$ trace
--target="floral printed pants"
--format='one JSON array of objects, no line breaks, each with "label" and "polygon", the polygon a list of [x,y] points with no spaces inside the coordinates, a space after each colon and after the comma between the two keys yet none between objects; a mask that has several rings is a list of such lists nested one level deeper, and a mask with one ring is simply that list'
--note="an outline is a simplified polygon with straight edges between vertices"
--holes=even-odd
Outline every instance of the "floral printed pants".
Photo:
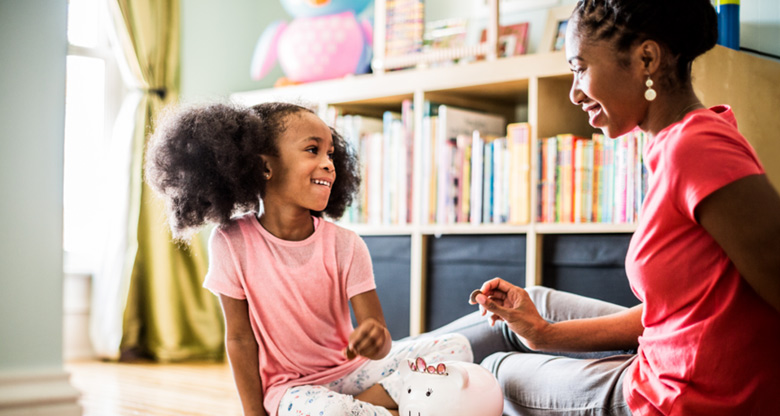
[{"label": "floral printed pants", "polygon": [[463,361],[472,362],[473,358],[471,347],[467,339],[459,334],[444,334],[439,336],[421,339],[413,339],[394,342],[390,352],[385,358],[375,361],[368,361],[351,374],[325,385],[311,385],[291,387],[283,395],[278,412],[279,416],[387,416],[391,414],[384,408],[357,400],[352,396],[360,394],[379,382],[397,404],[402,388],[402,381],[398,370],[400,365],[407,365],[406,360],[414,360],[418,357],[423,357],[427,363],[434,363],[445,361]]}]

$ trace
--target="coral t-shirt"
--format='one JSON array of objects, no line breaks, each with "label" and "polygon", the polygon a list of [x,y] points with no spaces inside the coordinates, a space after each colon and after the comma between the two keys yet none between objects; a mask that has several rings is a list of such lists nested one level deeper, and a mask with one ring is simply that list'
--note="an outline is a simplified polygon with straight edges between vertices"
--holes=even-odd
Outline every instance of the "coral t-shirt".
[{"label": "coral t-shirt", "polygon": [[733,181],[764,172],[754,151],[737,129],[734,115],[728,106],[719,106],[690,112],[683,120],[668,127],[648,141],[644,150],[645,162],[650,172],[648,189],[639,225],[631,240],[626,261],[627,272],[633,291],[644,304],[642,320],[645,330],[639,341],[638,357],[629,369],[623,385],[626,400],[635,415],[780,415],[780,314],[759,296],[740,275],[736,267],[717,243],[694,218],[694,210],[704,198]]},{"label": "coral t-shirt", "polygon": [[259,371],[262,383],[266,411],[271,415],[276,415],[281,398],[287,388],[297,385],[317,385],[329,383],[352,372],[366,361],[362,356],[348,361],[342,352],[353,329],[350,316],[349,298],[376,288],[368,250],[363,240],[353,232],[312,216],[316,231],[303,241],[288,241],[277,238],[262,227],[254,215],[249,214],[235,220],[229,225],[215,229],[210,238],[209,249],[210,267],[203,286],[212,292],[247,301],[252,329],[259,348]]}]

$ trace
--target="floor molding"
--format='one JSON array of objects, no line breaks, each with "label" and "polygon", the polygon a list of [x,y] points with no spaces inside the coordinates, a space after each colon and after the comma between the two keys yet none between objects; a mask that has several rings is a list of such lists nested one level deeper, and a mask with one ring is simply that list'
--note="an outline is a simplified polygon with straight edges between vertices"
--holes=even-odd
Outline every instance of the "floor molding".
[{"label": "floor molding", "polygon": [[80,416],[82,412],[79,403],[80,392],[70,384],[68,373],[62,370],[54,371],[34,370],[32,371],[0,371],[0,416]]}]

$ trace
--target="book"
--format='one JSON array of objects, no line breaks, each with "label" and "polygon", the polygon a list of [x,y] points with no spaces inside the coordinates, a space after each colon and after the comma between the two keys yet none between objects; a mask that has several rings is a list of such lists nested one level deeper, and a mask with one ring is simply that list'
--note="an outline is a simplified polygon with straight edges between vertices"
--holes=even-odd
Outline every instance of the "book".
[{"label": "book", "polygon": [[577,223],[588,222],[592,222],[592,193],[591,189],[593,184],[593,145],[592,140],[588,140],[580,138],[574,141],[574,184],[573,221]]},{"label": "book", "polygon": [[603,173],[603,165],[604,161],[603,152],[603,140],[604,136],[601,134],[594,134],[592,138],[593,146],[593,183],[592,190],[593,194],[592,199],[592,208],[593,212],[591,221],[596,222],[603,222],[603,203],[605,183],[606,182]]},{"label": "book", "polygon": [[494,178],[493,169],[493,158],[494,140],[497,139],[493,136],[486,136],[484,140],[484,151],[483,162],[484,160],[482,203],[482,223],[487,224],[492,223],[493,219],[493,182]]},{"label": "book", "polygon": [[512,123],[507,126],[507,144],[511,158],[509,188],[510,207],[509,222],[513,224],[527,224],[530,220],[530,180],[531,146],[530,127],[528,123]]},{"label": "book", "polygon": [[411,100],[406,99],[402,101],[401,122],[402,120],[402,139],[403,143],[401,147],[401,161],[398,172],[402,175],[405,175],[405,183],[399,184],[399,198],[398,203],[399,215],[399,219],[398,223],[403,224],[410,223],[412,219],[413,185],[414,147],[414,115]]},{"label": "book", "polygon": [[492,209],[493,223],[496,224],[506,222],[504,207],[504,200],[508,198],[504,191],[505,172],[504,167],[504,155],[506,152],[506,137],[502,137],[493,141],[493,165],[492,169],[493,173],[493,185],[492,189],[493,201]]},{"label": "book", "polygon": [[423,191],[421,194],[421,202],[422,222],[431,224],[436,222],[437,195],[437,183],[438,161],[437,156],[439,152],[437,145],[438,109],[439,105],[427,100],[423,103],[422,135],[421,139],[422,143],[421,149],[423,162],[421,175],[422,177]]},{"label": "book", "polygon": [[541,198],[542,202],[543,222],[556,222],[556,198],[558,178],[558,138],[554,136],[542,140],[543,156],[543,181]]},{"label": "book", "polygon": [[471,161],[472,135],[466,134],[460,134],[457,138],[457,154],[456,158],[457,162],[456,179],[458,186],[458,190],[455,197],[456,205],[456,214],[455,223],[461,223],[468,222],[470,213],[471,181]]},{"label": "book", "polygon": [[481,133],[477,130],[475,130],[472,137],[470,154],[471,158],[471,177],[469,213],[469,223],[476,225],[482,221],[482,212],[484,208],[483,201],[483,184],[484,168],[485,162],[483,158],[485,145]]}]

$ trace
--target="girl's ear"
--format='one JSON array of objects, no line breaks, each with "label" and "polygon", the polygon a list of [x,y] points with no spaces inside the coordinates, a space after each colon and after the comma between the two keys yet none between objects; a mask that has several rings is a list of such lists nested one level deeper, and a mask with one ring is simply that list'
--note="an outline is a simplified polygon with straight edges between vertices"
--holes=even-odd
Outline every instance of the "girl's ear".
[{"label": "girl's ear", "polygon": [[273,172],[272,171],[272,166],[270,162],[270,158],[265,155],[260,155],[261,158],[263,162],[263,173],[264,179],[269,180],[272,176]]}]

